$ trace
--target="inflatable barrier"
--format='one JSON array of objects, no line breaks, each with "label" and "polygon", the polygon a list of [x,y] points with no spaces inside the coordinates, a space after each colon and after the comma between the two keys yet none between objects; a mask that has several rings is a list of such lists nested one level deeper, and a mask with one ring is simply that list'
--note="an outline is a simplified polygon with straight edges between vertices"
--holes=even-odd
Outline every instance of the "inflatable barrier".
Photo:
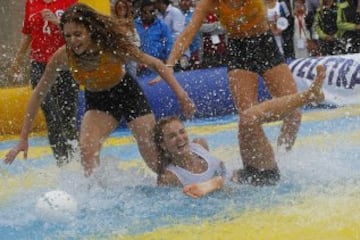
[{"label": "inflatable barrier", "polygon": [[107,0],[103,1],[95,0],[79,0],[80,3],[82,3],[86,4],[91,7],[95,9],[99,12],[106,15],[110,15],[110,8],[109,1]]},{"label": "inflatable barrier", "polygon": [[307,89],[311,83],[315,75],[315,70],[317,65],[322,64],[326,66],[327,77],[323,87],[325,95],[325,104],[333,105],[337,106],[354,105],[360,104],[360,54],[348,54],[350,55],[330,56],[317,58],[313,57],[301,59],[297,59],[290,62],[289,66],[292,72],[298,87],[300,91]]},{"label": "inflatable barrier", "polygon": [[[190,71],[175,73],[176,78],[194,102],[197,108],[194,118],[208,118],[230,114],[236,112],[231,96],[227,78],[227,69],[224,67],[220,68],[216,68]],[[143,90],[156,117],[159,118],[170,115],[180,115],[181,113],[177,100],[170,88],[164,80],[153,86],[151,86],[147,83],[156,76],[154,75],[138,78],[137,80]],[[270,97],[270,96],[267,92],[263,81],[259,81],[258,93],[260,102],[261,101]],[[83,93],[80,95],[79,114],[79,119],[84,114],[84,98]],[[120,126],[124,126],[122,123]]]},{"label": "inflatable barrier", "polygon": [[[312,82],[316,73],[316,66],[322,64],[326,66],[327,73],[325,82],[323,87],[325,95],[324,105],[338,106],[353,105],[360,104],[360,54],[348,55],[298,59],[288,62],[300,92],[308,88]],[[225,67],[202,70],[189,71],[175,74],[178,80],[196,104],[197,110],[195,117],[199,118],[220,116],[236,112],[231,96],[228,84],[227,71]],[[176,99],[164,81],[159,84],[151,87],[147,84],[153,76],[146,78],[138,79],[157,117],[165,116],[171,114],[180,114]],[[258,96],[260,102],[270,98],[265,86],[263,79],[259,76]]]},{"label": "inflatable barrier", "polygon": [[[22,125],[25,113],[26,105],[31,95],[32,91],[30,87],[18,87],[16,88],[6,88],[0,89],[0,135],[11,134],[19,134],[21,130]],[[42,114],[38,114],[33,125],[33,131],[40,131],[46,129],[46,125]]]},{"label": "inflatable barrier", "polygon": [[[290,62],[289,65],[298,86],[301,91],[307,88],[311,83],[315,74],[315,66],[319,64],[324,64],[327,69],[327,78],[324,85],[325,99],[326,104],[337,106],[360,104],[360,54],[355,55],[333,56],[327,57],[296,59]],[[230,93],[228,84],[226,68],[216,68],[174,73],[177,79],[194,101],[197,107],[196,118],[204,118],[220,116],[236,112]],[[1,106],[6,105],[7,110],[3,110],[0,117],[1,129],[1,134],[10,134],[20,132],[23,112],[18,109],[24,109],[28,100],[29,92],[29,88],[18,88],[14,89],[2,89],[0,102]],[[150,76],[137,79],[145,93],[154,112],[157,118],[174,114],[181,114],[177,101],[175,96],[165,82],[163,81],[154,86],[150,86],[147,82],[155,76]],[[266,90],[263,80],[259,77],[259,84],[258,95],[260,101],[270,97]],[[79,108],[78,119],[81,119],[85,107],[83,92],[79,97]],[[35,125],[35,129],[43,129],[44,124],[39,124],[38,121]],[[17,92],[21,94],[14,94]]]}]

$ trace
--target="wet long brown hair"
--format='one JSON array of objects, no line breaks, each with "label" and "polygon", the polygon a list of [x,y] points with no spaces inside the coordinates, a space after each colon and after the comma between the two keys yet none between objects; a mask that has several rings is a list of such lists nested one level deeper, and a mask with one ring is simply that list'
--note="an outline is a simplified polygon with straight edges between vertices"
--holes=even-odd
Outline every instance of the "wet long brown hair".
[{"label": "wet long brown hair", "polygon": [[106,51],[110,52],[117,56],[122,57],[129,54],[132,55],[136,54],[138,52],[136,47],[131,40],[127,34],[129,27],[126,21],[122,21],[121,19],[117,20],[99,13],[92,8],[84,4],[76,3],[67,9],[62,16],[60,20],[60,28],[63,32],[65,23],[73,23],[82,25],[89,31],[91,35],[91,39],[99,46]]},{"label": "wet long brown hair", "polygon": [[161,147],[161,145],[163,142],[164,138],[164,134],[163,130],[164,126],[174,121],[183,122],[176,116],[171,116],[167,117],[164,117],[157,121],[154,128],[154,140],[157,150],[159,154],[158,159],[158,168],[157,172],[159,176],[164,173],[166,168],[172,161],[172,160],[168,152]]}]

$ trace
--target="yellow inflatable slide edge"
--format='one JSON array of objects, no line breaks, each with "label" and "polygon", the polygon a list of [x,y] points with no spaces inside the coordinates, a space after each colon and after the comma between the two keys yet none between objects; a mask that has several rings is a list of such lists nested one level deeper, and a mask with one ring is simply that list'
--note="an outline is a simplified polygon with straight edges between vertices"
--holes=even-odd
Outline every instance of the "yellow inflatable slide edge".
[{"label": "yellow inflatable slide edge", "polygon": [[[32,89],[29,87],[16,87],[12,88],[4,88],[0,89],[0,133],[2,136],[5,135],[19,134],[21,130],[27,104],[32,93]],[[33,125],[33,131],[37,131],[46,130],[46,125],[42,113],[39,113],[36,118]]]},{"label": "yellow inflatable slide edge", "polygon": [[91,7],[95,9],[99,12],[106,15],[110,15],[110,3],[109,5],[110,0],[79,0],[80,3],[82,3],[86,4]]}]

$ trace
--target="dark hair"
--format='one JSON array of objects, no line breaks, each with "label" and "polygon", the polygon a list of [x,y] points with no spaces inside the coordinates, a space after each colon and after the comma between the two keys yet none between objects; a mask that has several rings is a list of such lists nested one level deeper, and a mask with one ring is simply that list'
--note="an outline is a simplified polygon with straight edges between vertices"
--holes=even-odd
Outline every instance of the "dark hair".
[{"label": "dark hair", "polygon": [[112,18],[108,16],[103,15],[97,12],[92,8],[84,4],[76,3],[67,9],[62,16],[60,20],[60,28],[63,32],[65,23],[74,23],[83,25],[90,32],[92,40],[105,50],[107,50],[115,55],[119,56],[123,56],[130,53],[136,54],[136,48],[135,46],[127,34],[128,31],[130,31],[128,24],[124,21],[120,19],[118,20]]},{"label": "dark hair", "polygon": [[142,11],[145,7],[150,6],[155,6],[155,3],[153,1],[149,0],[143,0],[141,3],[140,7],[140,11]]},{"label": "dark hair", "polygon": [[171,3],[173,2],[170,0],[156,0],[156,2],[165,4],[167,6]]},{"label": "dark hair", "polygon": [[159,176],[164,173],[165,169],[172,161],[171,157],[170,157],[168,152],[161,147],[161,145],[164,139],[163,130],[164,126],[174,121],[182,122],[179,117],[175,116],[170,116],[168,117],[162,118],[156,122],[154,129],[154,140],[157,150],[159,154],[158,159],[158,167],[157,171],[158,175]]}]

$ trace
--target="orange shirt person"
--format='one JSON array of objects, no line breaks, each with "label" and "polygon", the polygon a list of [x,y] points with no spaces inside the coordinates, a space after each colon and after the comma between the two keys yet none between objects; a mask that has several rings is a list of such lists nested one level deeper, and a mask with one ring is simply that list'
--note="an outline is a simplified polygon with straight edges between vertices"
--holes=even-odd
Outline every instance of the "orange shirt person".
[{"label": "orange shirt person", "polygon": [[[207,15],[215,10],[220,22],[228,33],[227,56],[228,77],[231,94],[239,115],[249,108],[258,104],[257,94],[258,80],[257,74],[262,76],[268,90],[273,97],[279,97],[298,92],[290,70],[285,63],[284,58],[277,47],[274,37],[269,28],[266,17],[266,10],[263,0],[200,0],[197,4],[191,21],[177,39],[167,62],[167,66],[173,67],[190,44],[193,38],[200,28]],[[241,158],[244,166],[244,170],[250,172],[255,176],[253,182],[262,181],[270,177],[278,179],[279,171],[272,147],[260,123],[248,124],[240,116],[238,134]],[[283,125],[277,143],[290,150],[294,144],[301,120],[301,114],[298,109],[288,114],[283,120]]]},{"label": "orange shirt person", "polygon": [[75,4],[64,12],[61,18],[60,26],[67,44],[57,50],[50,60],[40,81],[35,89],[28,104],[19,143],[5,156],[5,163],[11,164],[22,150],[26,156],[28,149],[28,137],[31,130],[33,120],[44,96],[54,83],[57,71],[61,69],[67,69],[71,71],[76,81],[85,86],[85,93],[86,111],[81,123],[80,138],[81,161],[84,169],[85,176],[90,176],[100,164],[100,154],[103,143],[113,130],[117,128],[120,120],[125,119],[138,145],[139,150],[146,163],[153,171],[157,171],[157,152],[152,136],[152,130],[155,125],[155,117],[142,90],[134,78],[127,74],[122,66],[128,61],[134,60],[154,68],[166,81],[177,97],[183,111],[188,118],[195,112],[195,106],[184,90],[174,77],[171,71],[159,60],[140,51],[127,36],[129,30],[120,22],[98,13],[93,9],[83,4]]}]

